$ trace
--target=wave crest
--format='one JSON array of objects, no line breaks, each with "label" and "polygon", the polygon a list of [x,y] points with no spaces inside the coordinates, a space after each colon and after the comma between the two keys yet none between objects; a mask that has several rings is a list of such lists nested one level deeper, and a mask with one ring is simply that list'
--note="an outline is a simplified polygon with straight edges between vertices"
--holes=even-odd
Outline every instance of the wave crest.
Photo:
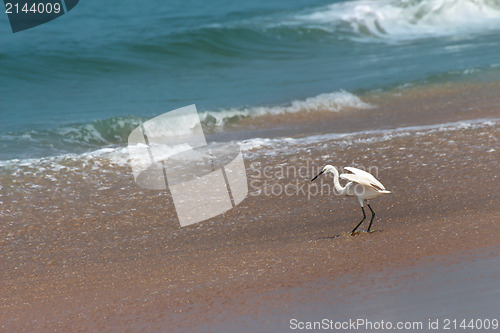
[{"label": "wave crest", "polygon": [[[142,123],[149,119],[132,116],[126,116],[93,121],[89,123],[69,125],[49,130],[32,130],[1,135],[0,147],[2,151],[2,160],[31,157],[57,156],[72,153],[79,153],[104,147],[121,146],[127,143],[129,134]],[[267,115],[279,115],[288,113],[305,112],[318,110],[337,112],[348,108],[364,109],[372,107],[353,94],[345,91],[336,92],[323,94],[303,100],[296,100],[285,106],[265,106],[242,108],[236,108],[199,112],[201,122],[204,129],[222,129],[226,124],[236,122],[241,119],[248,117],[257,117]],[[188,131],[193,128],[193,124],[183,124],[161,123],[161,131],[166,134],[179,135],[185,133],[184,128]]]},{"label": "wave crest", "polygon": [[485,31],[491,31],[500,29],[500,1],[496,0],[356,0],[356,1],[336,3],[303,15],[298,15],[296,19],[307,24],[317,25],[336,30],[340,28],[348,29],[357,34],[366,37],[388,38],[398,40],[409,40],[429,37],[448,36],[466,33],[479,33]]},{"label": "wave crest", "polygon": [[255,117],[267,115],[277,115],[291,113],[317,111],[323,111],[338,112],[347,109],[368,109],[374,106],[362,101],[358,96],[343,90],[342,91],[321,94],[314,97],[307,98],[304,100],[296,100],[285,106],[278,106],[268,107],[264,106],[244,108],[234,108],[216,111],[208,111],[200,113],[200,118],[203,124],[207,126],[222,126],[227,122],[240,119],[246,117]]}]

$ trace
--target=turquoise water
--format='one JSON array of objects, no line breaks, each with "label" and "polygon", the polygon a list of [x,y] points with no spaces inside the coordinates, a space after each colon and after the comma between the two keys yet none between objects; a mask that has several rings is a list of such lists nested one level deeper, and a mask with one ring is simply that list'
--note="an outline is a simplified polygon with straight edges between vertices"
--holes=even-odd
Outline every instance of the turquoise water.
[{"label": "turquoise water", "polygon": [[[128,134],[140,121],[188,104],[196,104],[199,111],[218,113],[223,119],[228,110],[270,110],[302,100],[307,102],[317,95],[346,91],[357,95],[365,91],[384,90],[407,84],[422,84],[462,79],[471,73],[499,72],[500,62],[500,1],[482,0],[414,0],[410,1],[368,0],[339,1],[313,0],[201,1],[156,1],[138,2],[110,0],[106,2],[83,0],[71,12],[47,24],[16,34],[12,34],[6,15],[0,22],[0,161],[78,153],[115,145],[125,145]],[[323,98],[336,98],[337,93]]]}]

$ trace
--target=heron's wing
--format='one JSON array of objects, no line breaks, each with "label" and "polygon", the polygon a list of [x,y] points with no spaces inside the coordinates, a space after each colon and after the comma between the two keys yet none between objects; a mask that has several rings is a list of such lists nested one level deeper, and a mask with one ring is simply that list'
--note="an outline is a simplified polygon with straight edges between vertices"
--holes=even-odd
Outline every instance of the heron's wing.
[{"label": "heron's wing", "polygon": [[341,174],[340,177],[341,178],[346,180],[350,182],[352,182],[370,187],[374,187],[370,183],[366,181],[366,179],[361,178],[354,174]]},{"label": "heron's wing", "polygon": [[367,182],[371,184],[376,188],[378,188],[382,190],[386,190],[383,184],[379,181],[371,174],[363,170],[357,168],[351,167],[345,167],[344,169],[348,170],[361,179],[363,179]]},{"label": "heron's wing", "polygon": [[384,191],[384,189],[379,187],[378,185],[371,182],[364,177],[359,177],[358,175],[352,174],[342,174],[341,173],[340,178],[363,185],[369,187],[370,187],[378,191]]}]

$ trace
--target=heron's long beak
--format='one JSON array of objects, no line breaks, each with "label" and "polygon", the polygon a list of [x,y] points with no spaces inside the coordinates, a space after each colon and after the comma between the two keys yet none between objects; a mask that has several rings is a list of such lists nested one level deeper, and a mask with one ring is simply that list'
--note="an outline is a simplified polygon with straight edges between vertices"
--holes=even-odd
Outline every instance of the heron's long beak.
[{"label": "heron's long beak", "polygon": [[323,171],[321,171],[321,172],[317,174],[314,178],[311,179],[311,183],[312,182],[322,174],[325,172]]}]

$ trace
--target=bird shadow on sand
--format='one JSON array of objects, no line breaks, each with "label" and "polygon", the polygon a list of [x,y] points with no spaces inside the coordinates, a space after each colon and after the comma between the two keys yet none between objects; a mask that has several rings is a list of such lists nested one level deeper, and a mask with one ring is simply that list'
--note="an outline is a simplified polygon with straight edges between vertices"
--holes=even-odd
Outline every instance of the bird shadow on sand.
[{"label": "bird shadow on sand", "polygon": [[365,230],[359,230],[361,231],[357,231],[353,234],[348,233],[344,235],[337,234],[337,235],[321,237],[318,238],[318,240],[325,239],[334,239],[339,238],[343,236],[348,236],[352,237],[354,236],[358,236],[363,233],[364,234],[368,235],[374,233],[379,233],[384,231],[382,230],[373,230],[370,232],[369,233]]},{"label": "bird shadow on sand", "polygon": [[331,236],[320,237],[317,239],[335,239],[341,237],[341,235],[335,235]]}]

